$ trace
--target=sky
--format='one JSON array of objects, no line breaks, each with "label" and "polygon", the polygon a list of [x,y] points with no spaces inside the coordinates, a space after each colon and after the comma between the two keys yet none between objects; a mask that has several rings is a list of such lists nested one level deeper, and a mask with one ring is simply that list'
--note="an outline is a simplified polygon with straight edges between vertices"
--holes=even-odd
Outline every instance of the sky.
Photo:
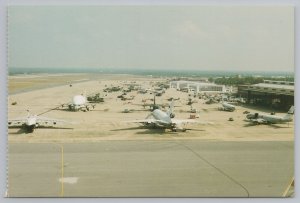
[{"label": "sky", "polygon": [[181,70],[262,71],[294,71],[294,8],[290,6],[10,6],[8,10],[8,59],[9,67],[66,68],[84,67],[97,68]]}]

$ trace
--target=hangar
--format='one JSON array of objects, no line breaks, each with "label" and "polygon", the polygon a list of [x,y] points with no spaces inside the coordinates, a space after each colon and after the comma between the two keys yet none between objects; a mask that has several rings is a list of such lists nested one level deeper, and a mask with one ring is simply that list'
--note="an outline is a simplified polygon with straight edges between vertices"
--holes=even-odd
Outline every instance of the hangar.
[{"label": "hangar", "polygon": [[223,85],[217,85],[213,83],[198,82],[192,81],[172,81],[170,82],[170,86],[171,88],[175,88],[178,90],[184,90],[184,89],[188,90],[192,90],[198,93],[199,92],[225,92],[225,86]]},{"label": "hangar", "polygon": [[238,94],[243,97],[246,98],[246,102],[250,104],[258,104],[264,106],[269,106],[273,108],[287,110],[292,105],[294,105],[294,82],[282,81],[278,81],[266,80],[262,83],[251,85],[240,85],[238,88]]}]

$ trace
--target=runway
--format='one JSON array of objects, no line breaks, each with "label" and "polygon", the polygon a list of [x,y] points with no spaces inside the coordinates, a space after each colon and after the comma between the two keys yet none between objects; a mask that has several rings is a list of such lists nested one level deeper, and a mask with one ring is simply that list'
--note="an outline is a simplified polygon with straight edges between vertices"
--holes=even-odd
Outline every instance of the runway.
[{"label": "runway", "polygon": [[107,140],[87,143],[9,143],[8,181],[9,197],[16,197],[106,197],[272,197],[281,197],[286,190],[294,173],[293,150],[293,141],[247,141],[241,142],[233,141],[177,140],[133,140],[111,141]]}]

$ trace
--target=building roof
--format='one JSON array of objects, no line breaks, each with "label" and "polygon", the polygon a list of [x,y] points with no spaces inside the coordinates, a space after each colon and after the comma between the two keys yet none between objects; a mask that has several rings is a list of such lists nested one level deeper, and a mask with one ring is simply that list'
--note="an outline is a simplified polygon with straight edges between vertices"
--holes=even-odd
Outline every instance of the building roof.
[{"label": "building roof", "polygon": [[171,83],[187,84],[194,85],[209,86],[221,86],[223,85],[219,85],[212,83],[201,82],[191,81],[171,81]]},{"label": "building roof", "polygon": [[294,90],[294,86],[292,85],[288,85],[276,84],[264,83],[260,83],[258,84],[252,85],[259,88],[261,87],[262,88],[269,88],[273,89],[271,88],[279,89]]}]

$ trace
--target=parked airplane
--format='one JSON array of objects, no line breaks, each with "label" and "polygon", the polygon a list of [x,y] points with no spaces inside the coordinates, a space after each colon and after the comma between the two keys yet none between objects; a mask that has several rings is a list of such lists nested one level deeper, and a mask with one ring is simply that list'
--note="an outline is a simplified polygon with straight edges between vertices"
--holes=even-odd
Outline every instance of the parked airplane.
[{"label": "parked airplane", "polygon": [[[170,104],[168,103],[158,104],[156,103],[156,99],[154,98],[156,98],[154,95],[153,103],[145,103],[145,102],[142,104],[133,104],[136,105],[143,106],[144,108],[148,106],[150,109],[150,111],[153,111],[157,109],[163,108],[170,107]],[[170,116],[171,116],[172,119],[173,117],[174,119],[175,115],[173,112]],[[145,99],[144,101],[146,101]]]},{"label": "parked airplane", "polygon": [[67,121],[56,119],[41,117],[37,115],[31,115],[28,110],[28,114],[26,117],[22,117],[14,119],[9,119],[8,122],[8,126],[11,127],[16,127],[25,128],[26,132],[32,133],[36,127],[46,127],[50,128],[64,123],[68,123]]},{"label": "parked airplane", "polygon": [[285,116],[280,116],[264,114],[254,113],[256,114],[249,114],[245,117],[253,123],[256,124],[273,124],[284,123],[291,122],[293,119],[294,110],[294,106],[291,106],[291,107]]},{"label": "parked airplane", "polygon": [[218,103],[218,101],[217,100],[213,98],[209,98],[205,103],[206,104],[211,104]]},{"label": "parked airplane", "polygon": [[235,106],[226,102],[222,102],[221,105],[222,103],[222,107],[219,107],[219,110],[228,111],[232,112],[235,111]]},{"label": "parked airplane", "polygon": [[[128,121],[128,122],[133,123],[140,123],[148,127],[170,129],[175,132],[179,130],[180,130],[184,132],[188,129],[186,129],[181,126],[190,123],[201,123],[197,121],[188,119],[173,119],[172,117],[174,105],[174,103],[172,100],[169,110],[165,112],[159,109],[156,109],[147,116],[146,119],[132,121]],[[202,125],[203,124],[208,124],[208,122],[204,123],[202,121]]]},{"label": "parked airplane", "polygon": [[186,105],[192,105],[193,103],[197,103],[197,100],[193,100],[192,98],[188,98],[188,103],[187,101]]},{"label": "parked airplane", "polygon": [[180,97],[176,98],[171,97],[166,100],[170,101],[174,100],[172,101],[180,100]]},{"label": "parked airplane", "polygon": [[67,106],[69,110],[73,111],[77,111],[81,110],[85,112],[90,110],[92,107],[93,109],[95,108],[95,104],[91,104],[87,99],[85,96],[81,95],[76,95],[72,98],[72,102],[71,103],[63,104],[62,103],[62,107],[66,107]]},{"label": "parked airplane", "polygon": [[100,97],[100,93],[95,93],[97,94],[92,94],[87,96],[87,101],[91,103],[97,103],[104,102],[104,98],[102,97]]}]

